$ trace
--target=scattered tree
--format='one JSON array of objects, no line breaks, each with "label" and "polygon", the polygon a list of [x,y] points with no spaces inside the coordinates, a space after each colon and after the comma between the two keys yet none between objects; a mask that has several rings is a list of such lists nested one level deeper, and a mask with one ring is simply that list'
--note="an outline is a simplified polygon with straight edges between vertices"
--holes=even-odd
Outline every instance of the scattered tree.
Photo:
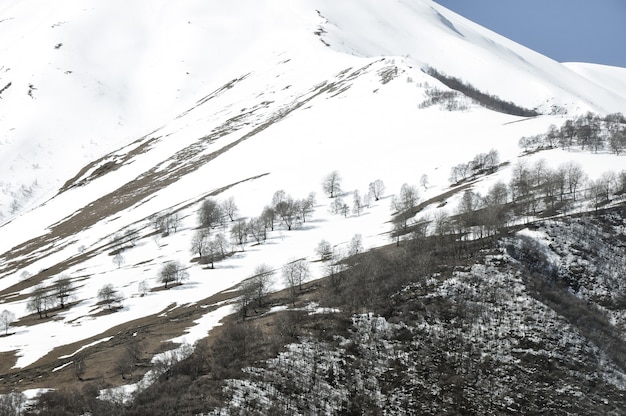
[{"label": "scattered tree", "polygon": [[362,235],[360,234],[355,234],[352,238],[349,244],[348,252],[350,256],[356,255],[362,252],[363,252],[363,248]]},{"label": "scattered tree", "polygon": [[274,208],[277,215],[288,230],[291,230],[294,224],[296,223],[300,209],[298,202],[294,200],[289,196],[284,196],[284,198],[279,201]]},{"label": "scattered tree", "polygon": [[337,196],[341,193],[341,177],[337,171],[333,171],[324,177],[322,181],[322,188],[325,194],[331,198],[335,198]]},{"label": "scattered tree", "polygon": [[209,198],[203,201],[198,212],[200,225],[207,228],[212,228],[218,225],[222,220],[223,215],[222,210],[219,204],[214,200]]},{"label": "scattered tree", "polygon": [[57,278],[52,287],[53,292],[58,300],[60,309],[64,309],[67,301],[71,296],[71,294],[74,289],[70,277],[66,275],[62,275]]},{"label": "scattered tree", "polygon": [[114,288],[112,284],[109,283],[104,285],[98,292],[97,295],[98,299],[107,306],[110,311],[114,304],[121,302],[122,298],[118,291]]},{"label": "scattered tree", "polygon": [[248,221],[247,225],[247,229],[249,233],[255,241],[259,244],[263,243],[267,238],[267,230],[263,221],[261,218],[253,217]]},{"label": "scattered tree", "polygon": [[274,232],[275,220],[277,216],[276,212],[274,208],[269,206],[266,206],[263,210],[261,215],[261,219],[265,228],[269,229]]},{"label": "scattered tree", "polygon": [[191,252],[198,255],[198,256],[201,261],[206,254],[210,240],[210,233],[208,229],[198,229],[194,234],[192,238],[191,247]]},{"label": "scattered tree", "polygon": [[378,179],[369,184],[369,194],[377,201],[381,198],[384,193],[385,189],[385,186],[382,180]]},{"label": "scattered tree", "polygon": [[189,277],[188,273],[181,263],[177,261],[170,261],[165,264],[161,269],[159,273],[159,282],[164,283],[166,290],[170,283],[180,284]]},{"label": "scattered tree", "polygon": [[238,299],[238,305],[244,319],[248,316],[249,308],[252,303],[255,303],[258,307],[262,307],[264,299],[271,290],[272,282],[275,271],[268,266],[263,264],[256,267],[253,275],[242,284],[240,291],[240,296]]},{"label": "scattered tree", "polygon": [[242,219],[233,224],[231,228],[231,237],[234,243],[240,246],[242,251],[244,251],[244,246],[247,241],[248,237],[248,224]]},{"label": "scattered tree", "polygon": [[149,291],[149,285],[147,281],[147,280],[144,279],[138,283],[138,292],[139,292],[141,296],[146,296]]},{"label": "scattered tree", "polygon": [[113,258],[113,262],[117,267],[119,269],[125,263],[125,259],[121,252],[118,252]]},{"label": "scattered tree", "polygon": [[302,290],[302,285],[309,275],[310,274],[308,265],[304,259],[300,259],[289,262],[282,267],[282,276],[284,281],[290,290],[290,296],[293,303],[295,301],[296,293],[296,289]]},{"label": "scattered tree", "polygon": [[363,209],[363,205],[362,201],[361,196],[358,190],[353,191],[353,214],[359,217]]},{"label": "scattered tree", "polygon": [[299,201],[298,205],[300,212],[300,217],[302,218],[302,222],[306,223],[306,219],[313,211],[316,201],[314,192],[311,192],[308,197],[303,199]]},{"label": "scattered tree", "polygon": [[37,312],[41,320],[44,317],[48,318],[48,311],[52,308],[54,303],[53,300],[52,292],[47,288],[42,285],[37,285],[34,289],[26,307],[29,312]]},{"label": "scattered tree", "polygon": [[8,331],[10,326],[12,322],[14,322],[16,318],[15,314],[7,310],[5,310],[0,313],[0,327],[4,332],[4,336],[8,335]]},{"label": "scattered tree", "polygon": [[333,255],[333,250],[332,246],[329,242],[325,240],[321,240],[316,248],[315,252],[319,256],[321,261],[326,261],[331,259]]},{"label": "scattered tree", "polygon": [[234,221],[238,212],[238,208],[236,204],[235,205],[234,197],[229,197],[228,199],[224,201],[221,205],[221,209],[229,218],[231,222]]}]

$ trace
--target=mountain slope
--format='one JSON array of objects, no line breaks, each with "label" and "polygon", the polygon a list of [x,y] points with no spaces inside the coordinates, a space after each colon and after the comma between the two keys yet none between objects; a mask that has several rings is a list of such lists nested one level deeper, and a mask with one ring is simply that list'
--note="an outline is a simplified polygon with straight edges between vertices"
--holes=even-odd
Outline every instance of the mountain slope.
[{"label": "mountain slope", "polygon": [[[198,1],[175,7],[166,2],[134,2],[131,11],[107,1],[54,5],[14,1],[1,11],[0,32],[4,60],[0,83],[12,83],[0,96],[3,126],[2,170],[7,192],[3,201],[7,220],[0,229],[0,301],[19,318],[11,336],[0,338],[0,351],[6,352],[2,371],[19,380],[22,371],[51,367],[69,373],[74,354],[96,341],[123,349],[115,331],[132,331],[124,324],[148,317],[156,327],[172,319],[182,319],[169,340],[193,342],[233,309],[231,303],[214,304],[214,294],[224,301],[264,262],[277,271],[292,259],[307,259],[313,280],[327,273],[314,254],[317,244],[324,238],[346,253],[355,234],[360,234],[365,249],[391,242],[390,197],[425,174],[429,181],[421,190],[421,201],[436,199],[422,213],[436,215],[446,203],[453,208],[461,197],[449,183],[450,168],[481,153],[497,150],[504,166],[472,187],[482,193],[494,183],[508,180],[520,155],[519,137],[544,133],[551,124],[563,124],[563,107],[572,115],[592,110],[602,113],[620,111],[624,101],[607,90],[619,77],[601,86],[567,68],[492,33],[428,1],[398,2],[342,2],[312,1],[287,5],[271,0],[235,2],[219,6]],[[317,191],[317,202],[311,217],[294,230],[279,224],[263,244],[235,244],[213,271],[198,263],[190,244],[200,225],[198,215],[202,200],[235,198],[241,221],[259,216],[279,189],[299,200]],[[460,78],[485,91],[550,114],[529,119],[491,111],[460,96],[466,110],[450,112],[435,107],[419,108],[433,88],[448,89],[421,70],[427,65]],[[341,175],[345,203],[351,203],[356,190],[365,195],[370,181],[383,179],[388,192],[362,213],[332,214],[334,201],[321,193],[321,178],[336,169]],[[65,273],[75,286],[71,308],[57,311],[54,319],[38,319],[26,309],[38,283],[49,286]],[[550,167],[575,159],[594,177],[623,166],[622,156],[555,150],[523,158],[530,163],[548,155]],[[187,282],[164,291],[158,275],[168,261],[180,261],[188,274]],[[97,297],[98,291],[110,282],[124,298],[122,309],[110,314]],[[164,233],[153,227],[155,215],[177,217],[177,231]],[[210,231],[228,236],[233,222],[227,221]],[[183,319],[172,315],[183,306],[192,312]],[[29,387],[51,387],[36,379],[25,382]],[[110,381],[119,377],[111,368],[104,376]],[[518,82],[513,83],[498,74],[512,74]],[[277,275],[274,289],[286,286]],[[133,236],[120,244],[120,234]],[[124,262],[112,262],[120,252]],[[147,355],[161,351],[154,345]]]}]

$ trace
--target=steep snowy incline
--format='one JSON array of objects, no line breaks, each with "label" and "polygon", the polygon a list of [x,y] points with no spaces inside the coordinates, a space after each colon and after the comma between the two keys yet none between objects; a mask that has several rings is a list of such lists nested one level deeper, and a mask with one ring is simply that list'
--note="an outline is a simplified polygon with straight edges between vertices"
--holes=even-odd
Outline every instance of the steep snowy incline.
[{"label": "steep snowy incline", "polygon": [[324,38],[333,48],[361,56],[393,55],[406,57],[422,67],[430,66],[450,76],[459,78],[483,91],[528,108],[536,108],[543,113],[556,112],[566,112],[573,114],[587,111],[604,112],[626,112],[626,104],[622,96],[614,93],[610,85],[595,84],[566,66],[484,28],[429,0],[403,0],[392,2],[377,0],[358,1],[358,5],[351,1],[337,2],[321,0],[320,12],[329,21],[323,26],[327,33]]},{"label": "steep snowy incline", "polygon": [[583,76],[598,85],[618,95],[626,102],[626,68],[587,63],[567,62],[569,63],[564,63],[565,66]]},{"label": "steep snowy incline", "polygon": [[394,1],[368,0],[283,2],[278,0],[215,2],[192,0],[181,3],[141,0],[128,2],[99,0],[79,1],[6,0],[0,10],[0,220],[6,220],[48,198],[85,164],[163,125],[194,105],[195,101],[234,78],[250,72],[281,55],[287,60],[291,50],[309,50],[315,42],[328,44],[333,53],[319,55],[311,70],[335,60],[346,60],[345,54],[367,57],[401,56],[417,68],[428,66],[471,83],[482,90],[516,104],[546,112],[626,112],[623,96],[613,91],[613,82],[592,82],[571,69],[485,29],[428,0]]},{"label": "steep snowy incline", "polygon": [[36,0],[11,0],[0,6],[0,172],[0,219],[6,219],[44,199],[86,163],[157,128],[192,106],[206,93],[217,88],[238,74],[249,72],[270,57],[287,49],[295,42],[302,42],[304,35],[313,38],[312,33],[319,20],[314,11],[295,10],[276,1],[210,2],[195,0],[178,3],[144,0],[129,2],[101,0],[52,2]]}]

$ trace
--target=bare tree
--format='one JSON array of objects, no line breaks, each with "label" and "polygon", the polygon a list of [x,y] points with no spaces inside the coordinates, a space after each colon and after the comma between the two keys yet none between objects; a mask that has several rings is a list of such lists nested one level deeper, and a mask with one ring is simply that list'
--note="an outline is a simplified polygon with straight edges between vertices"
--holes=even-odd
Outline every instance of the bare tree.
[{"label": "bare tree", "polygon": [[563,166],[565,174],[565,180],[569,190],[569,192],[574,200],[576,200],[576,193],[579,187],[584,181],[586,176],[581,166],[577,162],[569,161],[571,162],[566,162]]},{"label": "bare tree", "polygon": [[157,232],[163,236],[167,236],[171,233],[177,231],[181,221],[179,213],[169,211],[171,212],[160,213],[156,214],[151,217],[151,221],[153,226]]},{"label": "bare tree", "polygon": [[267,230],[268,227],[271,231],[274,231],[275,222],[277,215],[275,210],[274,207],[266,206],[263,210],[260,218],[263,222],[264,226]]},{"label": "bare tree", "polygon": [[47,288],[42,285],[37,285],[34,289],[30,298],[26,305],[28,312],[37,312],[41,320],[44,317],[48,318],[48,312],[54,305],[52,292]]},{"label": "bare tree", "polygon": [[197,254],[201,261],[206,254],[206,253],[210,240],[210,233],[208,229],[200,229],[195,232],[191,242],[191,252]]},{"label": "bare tree", "polygon": [[448,213],[444,210],[440,210],[435,213],[433,221],[435,234],[439,236],[443,236],[447,234],[450,230],[451,226],[451,222]]},{"label": "bare tree", "polygon": [[248,237],[248,224],[242,219],[233,224],[231,228],[231,237],[234,243],[240,246],[242,251],[244,251],[245,245],[247,241]]},{"label": "bare tree", "polygon": [[353,212],[356,216],[360,216],[361,213],[363,209],[363,205],[362,201],[361,196],[358,190],[353,191]]},{"label": "bare tree", "polygon": [[237,205],[235,204],[234,197],[229,197],[228,199],[222,202],[221,207],[222,211],[228,216],[231,222],[234,221],[239,210],[238,209]]},{"label": "bare tree", "polygon": [[208,228],[213,228],[221,222],[223,214],[220,205],[214,200],[209,198],[203,201],[199,210],[199,221],[202,226]]},{"label": "bare tree", "polygon": [[10,326],[12,322],[14,322],[16,318],[15,314],[7,310],[5,310],[0,313],[0,328],[4,329],[5,336],[8,335],[8,331]]},{"label": "bare tree", "polygon": [[274,208],[278,216],[288,229],[290,231],[295,223],[296,223],[300,209],[298,202],[294,200],[289,196],[285,196],[285,198],[278,202]]},{"label": "bare tree", "polygon": [[622,128],[617,131],[612,133],[609,137],[609,147],[614,154],[619,155],[626,147],[626,128]]},{"label": "bare tree", "polygon": [[332,202],[330,205],[330,210],[334,215],[344,214],[347,209],[346,208],[347,204],[344,201],[342,197],[336,197]]},{"label": "bare tree", "polygon": [[247,228],[249,233],[255,241],[259,244],[263,243],[267,238],[267,229],[262,219],[257,217],[254,217],[249,220],[247,224]]},{"label": "bare tree", "polygon": [[60,308],[63,309],[66,305],[67,300],[70,298],[74,288],[71,281],[70,277],[66,275],[62,275],[57,278],[52,287],[54,294],[58,300]]},{"label": "bare tree", "polygon": [[325,194],[331,198],[337,197],[340,192],[341,194],[341,177],[337,171],[333,171],[324,177],[322,181],[322,188]]},{"label": "bare tree", "polygon": [[316,248],[315,252],[319,256],[321,261],[326,261],[331,259],[333,255],[333,250],[332,246],[329,242],[325,240],[321,240]]},{"label": "bare tree", "polygon": [[424,190],[428,189],[429,183],[429,178],[427,174],[423,174],[420,178],[420,184],[424,189]]},{"label": "bare tree", "polygon": [[144,279],[138,283],[138,292],[139,292],[141,296],[146,296],[149,291],[149,286],[147,280]]},{"label": "bare tree", "polygon": [[306,218],[312,213],[316,202],[315,197],[315,192],[311,192],[308,197],[303,199],[299,201],[298,205],[300,212],[301,217],[303,222],[306,222]]},{"label": "bare tree", "polygon": [[301,290],[304,282],[310,274],[308,265],[304,259],[298,259],[285,264],[282,268],[282,276],[284,281],[290,290],[290,296],[293,303],[295,301],[296,293],[296,289]]},{"label": "bare tree", "polygon": [[189,277],[188,273],[181,263],[177,261],[170,261],[165,264],[161,269],[158,276],[160,282],[164,284],[166,289],[170,283],[180,284]]},{"label": "bare tree", "polygon": [[376,180],[370,183],[368,188],[369,192],[369,193],[375,200],[376,201],[380,200],[380,199],[384,193],[385,189],[385,186],[382,180],[378,179],[376,179]]},{"label": "bare tree", "polygon": [[221,233],[217,233],[219,234],[216,234],[213,240],[214,245],[220,255],[220,258],[225,258],[226,254],[229,249],[229,245],[228,241],[225,236]]},{"label": "bare tree", "polygon": [[113,262],[117,267],[119,269],[125,263],[125,259],[121,252],[118,252],[113,258]]},{"label": "bare tree", "polygon": [[247,317],[250,306],[254,303],[258,306],[262,308],[264,299],[271,290],[272,282],[275,271],[266,265],[263,264],[256,267],[252,276],[243,283],[240,289],[240,296],[238,299],[238,305],[244,319]]},{"label": "bare tree", "polygon": [[251,279],[254,285],[255,289],[255,300],[259,306],[263,306],[263,301],[265,297],[270,293],[272,285],[272,281],[275,274],[275,271],[269,266],[265,264],[261,264],[255,268],[254,273]]},{"label": "bare tree", "polygon": [[396,212],[400,212],[407,211],[412,209],[416,206],[419,197],[419,193],[417,189],[414,185],[405,184],[402,185],[399,196],[394,196],[392,200],[392,207]]},{"label": "bare tree", "polygon": [[110,284],[106,284],[98,291],[97,296],[100,301],[106,305],[107,305],[108,309],[112,309],[114,304],[121,302],[122,298],[118,291],[114,288],[112,284],[108,283]]},{"label": "bare tree", "polygon": [[355,234],[352,238],[349,245],[348,251],[349,255],[356,255],[362,252],[363,250],[362,234]]}]

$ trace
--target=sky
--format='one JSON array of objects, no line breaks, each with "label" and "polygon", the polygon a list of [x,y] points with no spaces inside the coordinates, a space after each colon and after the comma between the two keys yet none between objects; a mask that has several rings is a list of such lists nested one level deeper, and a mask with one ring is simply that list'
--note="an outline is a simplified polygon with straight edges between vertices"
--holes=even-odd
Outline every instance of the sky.
[{"label": "sky", "polygon": [[502,35],[560,62],[586,62],[626,67],[626,48],[624,44],[626,37],[626,0],[526,0],[522,1],[484,0],[434,0],[439,4],[465,17]]}]

